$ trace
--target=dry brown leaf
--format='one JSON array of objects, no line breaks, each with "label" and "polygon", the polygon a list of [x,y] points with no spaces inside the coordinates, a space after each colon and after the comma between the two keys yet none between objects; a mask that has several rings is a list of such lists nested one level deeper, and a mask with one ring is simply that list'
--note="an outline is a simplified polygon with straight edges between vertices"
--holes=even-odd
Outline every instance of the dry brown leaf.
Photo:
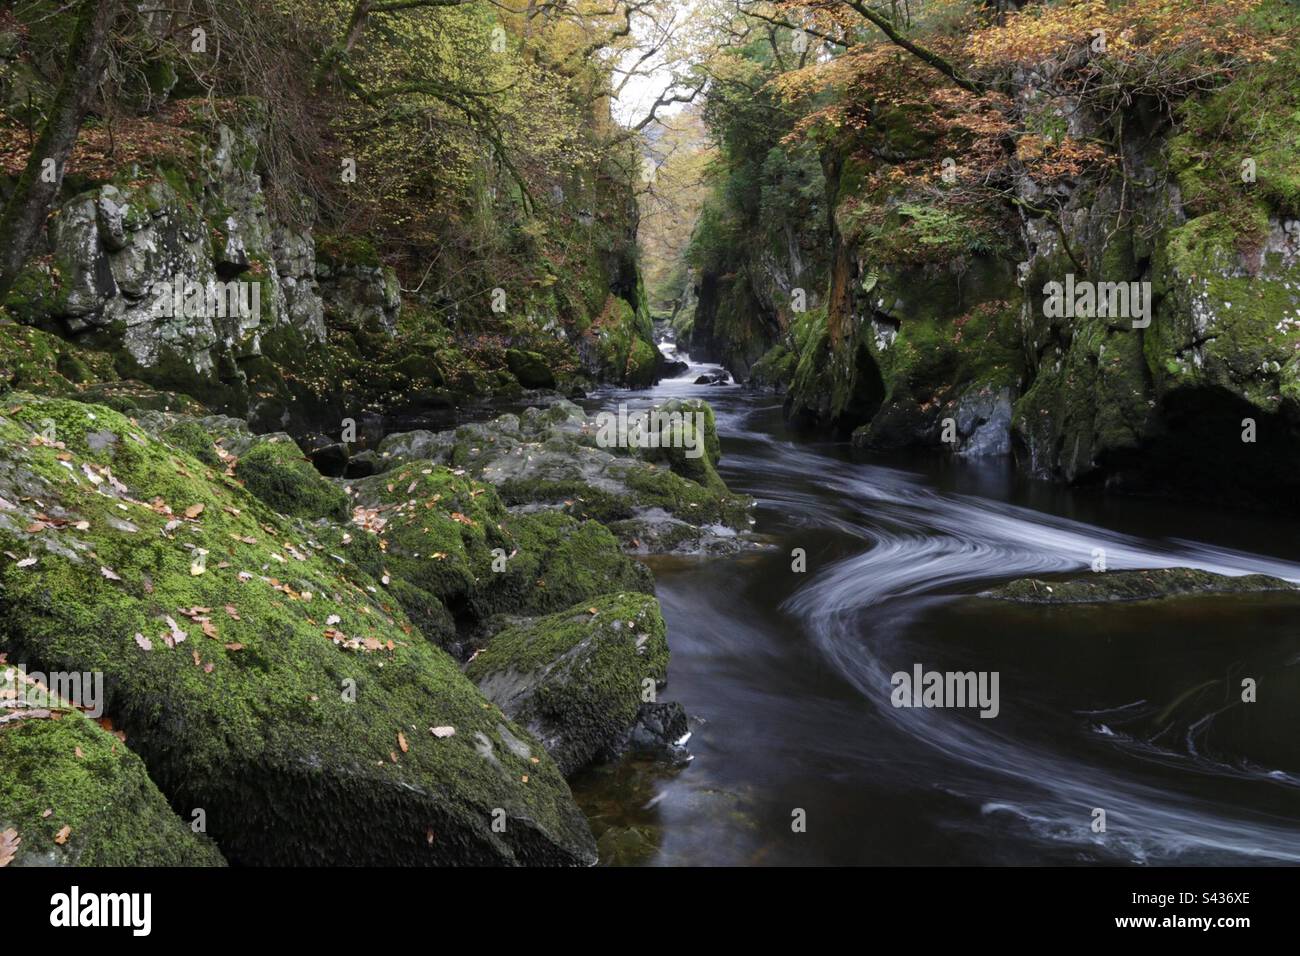
[{"label": "dry brown leaf", "polygon": [[60,829],[53,839],[57,844],[62,845],[66,843],[70,835],[71,831],[70,825],[66,825]]},{"label": "dry brown leaf", "polygon": [[403,733],[400,730],[397,735],[398,743],[399,747],[403,753],[409,752],[409,745]]},{"label": "dry brown leaf", "polygon": [[21,840],[17,832],[13,827],[0,832],[0,867],[6,867],[14,858]]},{"label": "dry brown leaf", "polygon": [[191,519],[196,518],[203,513],[205,507],[201,502],[190,506],[185,509],[185,517]]}]

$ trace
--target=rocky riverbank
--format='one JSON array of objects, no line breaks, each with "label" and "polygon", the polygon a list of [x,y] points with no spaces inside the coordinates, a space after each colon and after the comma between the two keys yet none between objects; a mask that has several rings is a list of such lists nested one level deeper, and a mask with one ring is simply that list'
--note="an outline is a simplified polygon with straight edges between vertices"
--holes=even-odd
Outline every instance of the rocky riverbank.
[{"label": "rocky riverbank", "polygon": [[[668,642],[649,571],[623,552],[646,550],[654,528],[673,528],[673,550],[722,528],[734,536],[748,528],[747,500],[729,494],[716,473],[717,441],[709,413],[711,454],[689,479],[672,460],[651,461],[597,449],[576,406],[562,403],[450,432],[424,432],[388,438],[369,478],[331,479],[319,473],[288,434],[255,434],[245,423],[141,386],[131,387],[127,413],[86,401],[71,384],[60,398],[10,390],[0,402],[0,654],[35,671],[103,673],[105,730],[69,707],[49,714],[8,699],[0,746],[6,779],[22,771],[24,794],[0,829],[12,828],[25,843],[23,860],[207,859],[242,864],[404,863],[592,863],[595,844],[563,778],[592,763],[633,750],[679,761],[686,715],[657,696],[666,678]],[[31,752],[80,735],[93,744],[108,797],[96,814],[78,816],[60,782],[72,756],[37,764]],[[95,827],[143,800],[177,822],[160,849],[157,829],[103,853]],[[42,802],[72,828],[57,854],[29,811]],[[201,810],[206,840],[197,845],[185,826]]]}]

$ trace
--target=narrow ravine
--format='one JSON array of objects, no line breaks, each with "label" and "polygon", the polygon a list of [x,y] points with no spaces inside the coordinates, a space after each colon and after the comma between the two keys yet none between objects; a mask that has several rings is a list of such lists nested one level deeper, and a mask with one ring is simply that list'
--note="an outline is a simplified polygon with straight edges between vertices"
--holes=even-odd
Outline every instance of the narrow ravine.
[{"label": "narrow ravine", "polygon": [[[704,864],[1246,863],[1300,861],[1300,758],[1295,741],[1300,665],[1290,638],[1295,604],[1287,598],[1249,595],[1093,607],[1026,608],[972,597],[993,584],[1020,577],[1086,572],[1101,547],[1109,570],[1187,566],[1226,574],[1263,573],[1300,581],[1300,549],[1271,522],[1157,501],[1085,496],[1015,477],[1005,463],[852,460],[846,445],[800,440],[783,426],[779,397],[743,388],[693,385],[698,376],[718,368],[691,363],[687,372],[650,390],[595,395],[593,408],[697,394],[714,404],[725,449],[721,472],[730,487],[759,499],[757,530],[771,547],[731,558],[657,559],[654,564],[673,654],[667,692],[691,713],[693,763],[676,773],[632,763],[586,774],[574,784],[609,863]],[[890,703],[890,674],[920,663],[928,669],[999,671],[1002,712],[986,721],[969,711],[896,709]],[[1261,700],[1247,707],[1237,703],[1241,677],[1256,679]],[[791,571],[794,548],[807,550],[807,572]],[[1092,831],[1094,807],[1107,813],[1106,833]]]}]

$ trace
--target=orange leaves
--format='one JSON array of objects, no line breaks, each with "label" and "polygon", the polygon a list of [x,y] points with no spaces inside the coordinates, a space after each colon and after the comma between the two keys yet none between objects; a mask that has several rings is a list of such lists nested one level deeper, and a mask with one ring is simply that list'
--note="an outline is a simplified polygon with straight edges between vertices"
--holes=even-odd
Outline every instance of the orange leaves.
[{"label": "orange leaves", "polygon": [[54,843],[61,845],[65,845],[71,833],[71,829],[70,825],[64,825],[57,833],[54,838]]},{"label": "orange leaves", "polygon": [[1205,67],[1210,63],[1249,62],[1269,58],[1274,42],[1245,28],[1235,29],[1233,23],[1257,8],[1262,0],[1217,0],[1212,4],[1194,0],[1130,0],[1121,4],[1109,4],[1101,0],[1082,0],[1074,3],[1029,6],[1006,17],[1004,24],[971,32],[963,52],[980,69],[1004,69],[1020,65],[1032,66],[1086,51],[1089,68],[1115,75],[1142,71],[1162,83],[1176,83],[1182,71],[1203,76]]}]

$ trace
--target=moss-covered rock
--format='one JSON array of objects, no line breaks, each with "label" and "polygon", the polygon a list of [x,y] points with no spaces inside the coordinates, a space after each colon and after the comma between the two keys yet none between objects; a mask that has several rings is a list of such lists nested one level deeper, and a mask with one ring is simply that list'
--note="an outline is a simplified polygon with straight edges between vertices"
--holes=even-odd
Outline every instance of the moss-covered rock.
[{"label": "moss-covered rock", "polygon": [[[0,559],[0,651],[41,671],[102,671],[107,690],[106,710],[177,812],[205,809],[209,833],[230,862],[242,864],[386,864],[589,863],[594,857],[591,835],[557,769],[544,754],[528,751],[528,735],[488,705],[450,657],[420,636],[377,581],[323,541],[315,541],[233,480],[153,438],[120,415],[103,407],[12,394],[0,408],[0,550],[18,557]],[[505,813],[505,832],[492,828],[497,808]]]},{"label": "moss-covered rock", "polygon": [[981,596],[1027,604],[1084,604],[1147,600],[1188,595],[1226,593],[1253,593],[1275,591],[1297,591],[1296,586],[1282,579],[1264,575],[1226,576],[1188,568],[1172,568],[1098,573],[1085,577],[1056,581],[1020,579],[986,592]]},{"label": "moss-covered rock", "polygon": [[149,777],[142,762],[122,741],[74,709],[55,710],[47,717],[20,716],[24,711],[0,709],[0,786],[0,831],[13,829],[20,841],[12,865],[119,866],[224,866],[221,855],[206,837],[196,833],[175,814]]},{"label": "moss-covered rock", "polygon": [[73,395],[84,385],[113,377],[112,359],[107,355],[78,347],[44,331],[3,321],[3,311],[0,309],[0,393],[10,389],[20,389],[48,395]]},{"label": "moss-covered rock", "polygon": [[[399,599],[436,597],[461,627],[476,628],[497,613],[542,615],[615,588],[651,592],[653,587],[649,571],[623,554],[616,539],[601,525],[556,512],[513,514],[506,511],[495,489],[431,461],[415,461],[352,485],[357,508],[353,519],[358,526],[347,552],[374,576],[400,579],[419,593],[396,592]],[[421,617],[438,613],[417,606],[407,610]]]},{"label": "moss-covered rock", "polygon": [[235,468],[236,475],[249,491],[283,514],[310,519],[328,518],[343,519],[347,513],[347,496],[339,487],[322,476],[291,440],[260,443],[239,458]]},{"label": "moss-covered rock", "polygon": [[722,456],[713,408],[705,400],[674,398],[655,406],[646,413],[643,429],[650,434],[643,438],[638,427],[629,436],[629,444],[635,456],[648,461],[662,461],[676,474],[720,494],[727,494],[727,488],[715,469]]},{"label": "moss-covered rock", "polygon": [[[749,531],[752,499],[730,493],[713,467],[721,455],[711,410],[705,402],[667,403],[663,407],[704,415],[703,454],[697,459],[687,458],[683,448],[643,449],[629,446],[599,448],[601,428],[572,403],[560,401],[545,409],[529,409],[519,416],[506,415],[489,422],[466,425],[452,432],[409,432],[385,437],[374,460],[381,467],[425,457],[451,465],[496,488],[504,505],[518,509],[543,507],[607,524],[636,520],[670,518],[696,527],[695,540],[732,548],[745,542],[736,532]],[[649,536],[635,545],[620,533],[620,538],[634,550],[659,539]],[[700,476],[701,482],[681,475],[663,464]],[[637,458],[648,453],[662,457],[662,464]],[[672,550],[685,539],[675,535]]]},{"label": "moss-covered rock", "polygon": [[570,774],[595,759],[616,752],[625,740],[649,691],[665,681],[668,658],[664,624],[656,600],[644,594],[622,593],[607,595],[547,617],[526,620],[499,633],[469,665],[467,674],[490,699],[539,738],[565,774]]},{"label": "moss-covered rock", "polygon": [[554,388],[556,384],[555,375],[547,363],[545,357],[535,352],[517,349],[509,349],[506,353],[506,361],[511,373],[515,376],[523,387],[535,389]]}]

